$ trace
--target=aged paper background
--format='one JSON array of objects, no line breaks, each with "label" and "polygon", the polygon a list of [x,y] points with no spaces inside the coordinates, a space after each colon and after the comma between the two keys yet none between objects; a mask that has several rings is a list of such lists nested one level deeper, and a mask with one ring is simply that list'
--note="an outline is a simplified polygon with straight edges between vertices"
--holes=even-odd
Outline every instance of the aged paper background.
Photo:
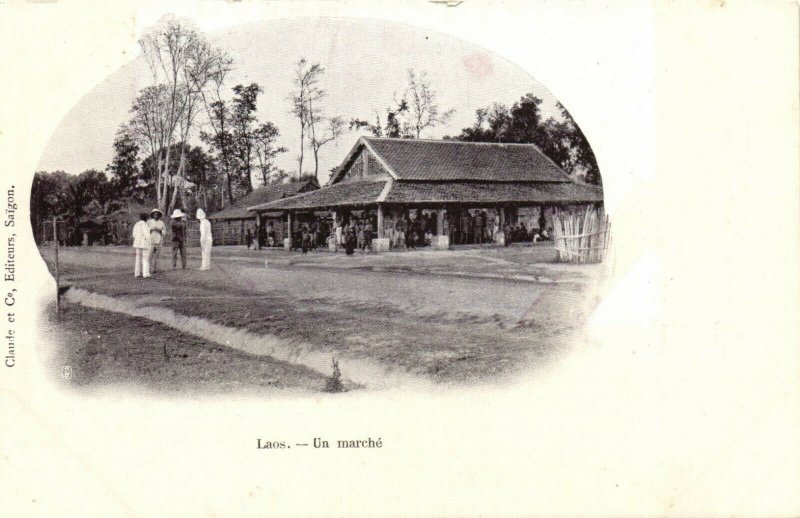
[{"label": "aged paper background", "polygon": [[[40,359],[48,345],[37,341],[37,316],[55,286],[31,241],[25,206],[18,217],[19,332],[17,368],[0,370],[0,515],[9,516],[473,516],[598,515],[795,516],[800,514],[800,356],[798,352],[798,236],[798,8],[789,2],[613,2],[468,2],[457,7],[421,2],[177,2],[169,10],[191,18],[207,32],[257,19],[290,16],[346,16],[391,20],[454,36],[489,49],[524,68],[567,106],[591,142],[603,174],[607,205],[614,223],[613,277],[604,300],[589,324],[581,351],[520,384],[489,389],[351,394],[300,400],[154,399],[123,391],[87,397],[64,391],[45,374]],[[4,86],[0,108],[0,178],[16,186],[19,201],[27,203],[31,178],[44,147],[59,122],[80,98],[136,54],[136,33],[169,11],[157,2],[18,2],[0,1],[0,68]],[[254,447],[257,436],[309,440],[316,437],[382,437],[382,450],[261,452]]]}]

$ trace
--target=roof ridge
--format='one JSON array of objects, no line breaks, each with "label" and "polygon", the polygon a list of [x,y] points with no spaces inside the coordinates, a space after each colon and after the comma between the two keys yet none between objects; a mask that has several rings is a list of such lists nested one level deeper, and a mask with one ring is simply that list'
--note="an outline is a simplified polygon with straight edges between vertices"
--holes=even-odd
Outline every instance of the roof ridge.
[{"label": "roof ridge", "polygon": [[413,142],[422,142],[431,143],[450,144],[473,145],[507,146],[530,146],[534,147],[543,153],[540,146],[534,143],[504,142],[489,142],[467,141],[436,139],[407,138],[391,137],[374,137],[362,136],[361,138],[372,141],[382,141]]}]

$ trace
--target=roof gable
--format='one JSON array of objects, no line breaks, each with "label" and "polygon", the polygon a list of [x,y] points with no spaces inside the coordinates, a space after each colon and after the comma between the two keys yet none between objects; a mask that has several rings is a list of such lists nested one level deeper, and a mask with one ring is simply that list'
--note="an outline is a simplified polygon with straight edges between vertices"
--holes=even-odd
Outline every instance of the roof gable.
[{"label": "roof gable", "polygon": [[535,144],[482,143],[435,140],[381,138],[361,137],[364,143],[398,180],[425,181],[460,181],[520,182],[571,182],[568,175],[550,159]]},{"label": "roof gable", "polygon": [[378,177],[397,179],[396,175],[389,165],[379,156],[373,150],[365,137],[361,137],[351,149],[348,153],[331,178],[328,185],[332,185],[341,182],[366,178],[375,179]]}]

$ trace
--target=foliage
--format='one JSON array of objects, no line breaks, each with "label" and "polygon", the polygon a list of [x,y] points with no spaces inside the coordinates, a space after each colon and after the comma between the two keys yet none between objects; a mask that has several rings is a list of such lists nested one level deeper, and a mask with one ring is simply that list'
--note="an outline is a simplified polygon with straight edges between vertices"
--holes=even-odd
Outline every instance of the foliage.
[{"label": "foliage", "polygon": [[218,174],[224,177],[224,188],[228,202],[232,204],[234,200],[234,179],[233,175],[234,163],[234,150],[233,137],[230,126],[230,112],[228,102],[220,99],[213,102],[207,107],[209,125],[213,128],[211,132],[201,132],[200,138],[209,148],[211,154],[215,161]]},{"label": "foliage", "polygon": [[601,184],[599,168],[590,146],[584,135],[565,108],[558,104],[560,118],[551,117],[543,121],[540,108],[542,101],[534,95],[529,93],[513,104],[511,108],[499,103],[476,110],[476,122],[471,127],[465,128],[455,139],[465,141],[482,142],[532,143],[539,146],[545,154],[569,174],[584,176],[586,183]]},{"label": "foliage", "polygon": [[419,139],[422,131],[446,123],[453,115],[454,109],[442,111],[436,101],[437,93],[432,89],[426,72],[424,71],[418,74],[412,68],[408,72],[408,82],[404,97],[408,104],[407,121],[403,130],[406,135],[410,135]]},{"label": "foliage", "polygon": [[253,83],[247,86],[239,84],[233,88],[234,96],[232,100],[232,106],[230,120],[230,125],[232,129],[232,145],[235,162],[234,168],[236,181],[245,195],[253,191],[252,174],[254,167],[256,145],[254,136],[256,119],[255,113],[258,94],[262,91],[258,84]]},{"label": "foliage", "polygon": [[437,92],[432,88],[426,71],[418,73],[411,69],[407,70],[407,83],[401,99],[394,98],[394,105],[385,108],[386,114],[385,123],[381,123],[381,115],[376,111],[374,124],[365,120],[354,118],[350,120],[349,126],[351,130],[367,130],[375,137],[406,138],[420,138],[423,131],[447,123],[454,113],[454,109],[442,110],[436,100]]},{"label": "foliage", "polygon": [[335,358],[332,358],[332,375],[326,379],[326,383],[323,390],[326,392],[336,393],[345,391],[344,384],[343,385],[341,374],[338,363]]},{"label": "foliage", "polygon": [[30,208],[31,224],[36,236],[38,231],[41,227],[41,223],[64,214],[68,203],[67,199],[69,186],[74,176],[68,174],[63,171],[57,171],[50,173],[43,171],[37,171],[34,176],[31,189]]},{"label": "foliage", "polygon": [[281,183],[288,175],[274,164],[274,159],[278,154],[286,152],[287,148],[275,145],[280,133],[277,127],[272,122],[264,122],[253,131],[254,146],[258,165],[258,169],[261,185],[266,185],[272,183]]},{"label": "foliage", "polygon": [[186,144],[196,124],[196,119],[212,90],[219,86],[233,63],[226,53],[211,46],[203,34],[197,31],[190,23],[166,16],[162,21],[145,34],[139,42],[145,60],[150,68],[153,84],[142,90],[132,106],[133,117],[130,125],[140,141],[149,147],[149,154],[157,157],[153,168],[156,195],[161,211],[170,212],[181,196],[186,170],[185,146],[180,146],[177,167],[171,151],[175,143]]},{"label": "foliage", "polygon": [[324,70],[319,63],[309,64],[305,58],[301,58],[296,65],[295,78],[295,84],[296,90],[291,93],[292,111],[300,123],[300,142],[298,160],[299,175],[303,176],[303,168],[305,144],[307,138],[312,151],[315,163],[314,173],[316,177],[319,172],[319,151],[324,145],[337,139],[344,133],[345,125],[343,118],[339,116],[327,117],[322,107],[322,102],[326,95],[326,91],[319,86]]},{"label": "foliage", "polygon": [[116,199],[115,186],[103,172],[91,169],[76,176],[69,175],[62,171],[50,173],[40,171],[35,174],[32,186],[31,207],[31,222],[37,236],[43,222],[56,218],[65,221],[71,232],[67,240],[72,244],[80,243],[81,227],[87,223],[102,224],[121,207],[121,203]]},{"label": "foliage", "polygon": [[114,142],[114,157],[106,169],[111,176],[115,191],[119,197],[126,198],[131,197],[142,201],[142,188],[146,185],[146,181],[142,178],[142,172],[139,167],[138,153],[140,148],[127,126],[122,126],[118,132]]},{"label": "foliage", "polygon": [[[173,144],[168,152],[173,156],[184,156],[186,174],[182,177],[184,195],[181,199],[182,207],[185,211],[198,206],[206,207],[209,212],[215,211],[221,205],[220,201],[222,190],[222,179],[219,177],[214,158],[201,147],[187,144]],[[159,160],[156,155],[150,155],[142,161],[142,170],[151,170],[155,167]],[[151,181],[142,188],[143,198],[155,199],[155,186]],[[161,160],[163,160],[167,150],[162,150]]]}]

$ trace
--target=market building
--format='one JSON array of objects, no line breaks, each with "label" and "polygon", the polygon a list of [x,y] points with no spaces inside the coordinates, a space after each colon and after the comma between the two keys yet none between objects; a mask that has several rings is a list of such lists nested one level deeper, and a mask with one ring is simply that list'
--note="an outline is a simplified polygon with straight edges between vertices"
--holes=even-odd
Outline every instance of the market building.
[{"label": "market building", "polygon": [[271,231],[274,241],[282,246],[286,227],[281,222],[282,211],[275,212],[263,211],[258,213],[249,211],[248,206],[259,205],[309,192],[320,188],[318,181],[314,179],[306,179],[301,181],[265,185],[254,190],[249,194],[237,200],[230,206],[209,216],[216,245],[245,245],[245,236],[248,228],[254,237],[260,241],[262,246],[267,246]]},{"label": "market building", "polygon": [[573,179],[533,144],[481,143],[457,141],[361,137],[347,155],[325,187],[283,199],[250,205],[249,210],[260,215],[280,214],[286,234],[285,247],[291,246],[292,235],[304,227],[320,225],[330,229],[350,225],[355,221],[368,221],[375,232],[370,247],[377,252],[390,249],[399,234],[408,239],[424,231],[431,248],[447,250],[451,245],[488,242],[503,244],[510,228],[548,226],[553,210],[558,208],[603,207],[603,187],[582,183]]}]

